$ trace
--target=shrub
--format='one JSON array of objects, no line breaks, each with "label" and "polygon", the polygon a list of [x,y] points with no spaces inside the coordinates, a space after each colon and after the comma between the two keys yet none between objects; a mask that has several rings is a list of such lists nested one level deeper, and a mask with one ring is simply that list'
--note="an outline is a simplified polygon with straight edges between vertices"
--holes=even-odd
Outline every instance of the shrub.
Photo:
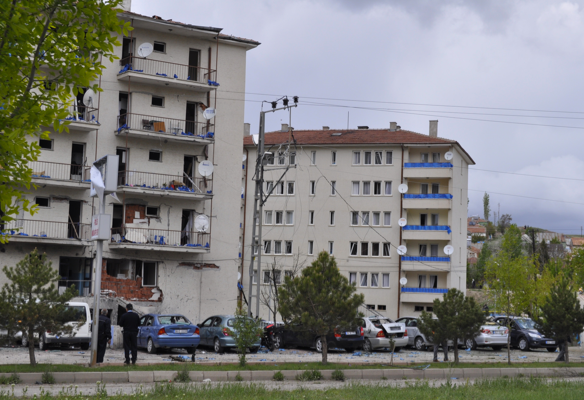
[{"label": "shrub", "polygon": [[175,379],[176,382],[190,382],[191,380],[187,366],[187,364],[185,364],[182,370],[178,371],[177,375]]},{"label": "shrub", "polygon": [[16,372],[11,375],[6,377],[4,377],[0,376],[0,384],[6,385],[9,384],[17,384],[21,383],[21,380],[18,374]]},{"label": "shrub", "polygon": [[282,381],[284,380],[284,376],[282,372],[280,371],[276,371],[273,376],[273,380],[278,381]]},{"label": "shrub", "polygon": [[322,375],[320,371],[316,370],[306,370],[301,373],[296,375],[296,380],[301,381],[312,381],[323,380]]},{"label": "shrub", "polygon": [[55,384],[55,380],[54,376],[50,370],[51,369],[47,369],[43,374],[41,378],[41,379],[42,384]]},{"label": "shrub", "polygon": [[344,372],[338,369],[337,369],[332,372],[332,379],[338,381],[344,381],[345,379]]},{"label": "shrub", "polygon": [[243,381],[243,377],[242,377],[239,372],[235,377],[235,379],[238,383],[239,382]]}]

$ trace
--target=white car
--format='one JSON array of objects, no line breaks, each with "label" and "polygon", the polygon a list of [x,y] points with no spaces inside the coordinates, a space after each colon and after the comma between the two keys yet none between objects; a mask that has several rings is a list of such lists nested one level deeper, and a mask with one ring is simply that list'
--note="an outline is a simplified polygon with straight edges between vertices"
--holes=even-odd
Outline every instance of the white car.
[{"label": "white car", "polygon": [[[70,334],[64,335],[60,333],[50,332],[45,332],[39,339],[39,350],[45,350],[50,344],[80,345],[81,349],[85,350],[89,349],[89,345],[91,340],[91,319],[89,306],[87,303],[79,302],[67,302],[67,307],[76,311],[75,320],[66,323],[75,327]],[[83,321],[80,325],[77,321]]]},{"label": "white car", "polygon": [[495,322],[487,323],[481,326],[480,333],[474,338],[465,339],[464,346],[469,349],[474,350],[478,347],[490,347],[497,352],[507,345],[508,337],[508,328]]},{"label": "white car", "polygon": [[397,323],[388,318],[382,317],[367,317],[362,318],[361,325],[364,331],[364,336],[363,350],[367,352],[381,348],[391,348],[390,337],[394,342],[394,351],[397,352],[401,350],[401,348],[408,345],[408,338],[406,328],[403,323]]}]

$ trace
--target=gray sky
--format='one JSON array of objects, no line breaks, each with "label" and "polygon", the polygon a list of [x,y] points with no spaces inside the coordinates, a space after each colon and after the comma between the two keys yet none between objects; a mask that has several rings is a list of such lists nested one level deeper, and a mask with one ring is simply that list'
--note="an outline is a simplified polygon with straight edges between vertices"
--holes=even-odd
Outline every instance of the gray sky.
[{"label": "gray sky", "polygon": [[[300,96],[302,106],[293,112],[292,125],[295,129],[334,128],[346,128],[348,111],[351,129],[363,124],[373,128],[386,128],[392,120],[405,129],[427,134],[429,119],[439,119],[438,136],[459,141],[477,163],[469,178],[469,214],[483,214],[482,196],[486,190],[490,195],[492,209],[511,214],[514,222],[578,235],[584,222],[584,158],[583,153],[584,111],[579,100],[584,90],[582,75],[584,60],[584,1],[502,0],[393,0],[214,0],[133,0],[132,11],[193,24],[225,28],[222,32],[260,41],[262,45],[248,52],[246,119],[256,133],[261,100],[273,100],[281,95]],[[285,112],[268,115],[268,129],[272,130],[289,121]],[[558,177],[564,179],[551,179],[524,175]]]}]

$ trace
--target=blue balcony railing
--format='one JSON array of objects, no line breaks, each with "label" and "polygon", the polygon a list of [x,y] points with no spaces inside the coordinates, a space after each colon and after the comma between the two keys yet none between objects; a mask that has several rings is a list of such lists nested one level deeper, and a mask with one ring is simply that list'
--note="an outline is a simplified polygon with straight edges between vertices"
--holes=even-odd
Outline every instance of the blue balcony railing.
[{"label": "blue balcony railing", "polygon": [[454,164],[448,163],[404,163],[404,167],[407,168],[452,168]]},{"label": "blue balcony railing", "polygon": [[449,289],[445,289],[427,288],[412,288],[402,287],[401,290],[402,293],[428,293],[443,294],[447,293]]},{"label": "blue balcony railing", "polygon": [[411,261],[430,262],[450,262],[450,257],[420,257],[406,256],[402,256],[401,259],[403,261]]},{"label": "blue balcony railing", "polygon": [[404,199],[451,199],[454,197],[450,194],[404,194]]},{"label": "blue balcony railing", "polygon": [[417,225],[406,225],[401,229],[405,230],[436,231],[446,231],[450,234],[452,229],[448,226],[438,225],[427,226]]}]

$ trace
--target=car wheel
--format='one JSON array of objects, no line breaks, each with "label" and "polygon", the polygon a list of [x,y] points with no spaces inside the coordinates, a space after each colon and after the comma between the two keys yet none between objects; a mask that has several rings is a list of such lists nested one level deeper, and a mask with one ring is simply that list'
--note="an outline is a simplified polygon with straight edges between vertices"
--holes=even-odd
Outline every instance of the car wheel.
[{"label": "car wheel", "polygon": [[422,350],[426,347],[424,344],[424,339],[423,341],[422,337],[417,337],[414,342],[414,346],[416,350]]},{"label": "car wheel", "polygon": [[276,334],[274,337],[273,342],[274,348],[277,349],[283,348],[282,345],[282,338],[280,334]]},{"label": "car wheel", "polygon": [[82,343],[80,346],[81,350],[88,350],[89,348],[89,343]]},{"label": "car wheel", "polygon": [[222,353],[223,351],[223,347],[222,347],[219,339],[217,338],[215,338],[214,343],[214,351],[217,353]]},{"label": "car wheel", "polygon": [[322,353],[323,351],[323,346],[322,339],[323,338],[319,337],[315,340],[315,348],[318,353]]},{"label": "car wheel", "polygon": [[259,351],[259,347],[252,347],[251,349],[250,347],[250,352],[251,354],[255,354]]},{"label": "car wheel", "polygon": [[147,352],[150,354],[156,354],[157,352],[157,350],[153,342],[152,338],[149,338],[147,344]]},{"label": "car wheel", "polygon": [[196,350],[196,348],[194,347],[189,347],[184,349],[186,350],[188,354],[195,354]]},{"label": "car wheel", "polygon": [[491,346],[494,351],[500,351],[502,348],[502,346]]},{"label": "car wheel", "polygon": [[529,349],[529,344],[526,338],[525,337],[521,337],[519,340],[518,345],[519,349],[523,351],[528,351]]},{"label": "car wheel", "polygon": [[372,351],[372,347],[371,343],[369,339],[365,339],[363,345],[363,351],[367,352],[371,352]]},{"label": "car wheel", "polygon": [[550,352],[554,352],[558,349],[555,347],[551,348],[547,348],[547,351]]},{"label": "car wheel", "polygon": [[22,347],[28,347],[28,339],[27,335],[23,334],[21,343]]},{"label": "car wheel", "polygon": [[46,350],[47,346],[47,344],[45,342],[45,337],[46,336],[42,335],[41,336],[39,339],[39,350],[42,351]]},{"label": "car wheel", "polygon": [[476,341],[474,339],[470,338],[465,341],[465,345],[467,349],[475,350],[477,347]]}]

